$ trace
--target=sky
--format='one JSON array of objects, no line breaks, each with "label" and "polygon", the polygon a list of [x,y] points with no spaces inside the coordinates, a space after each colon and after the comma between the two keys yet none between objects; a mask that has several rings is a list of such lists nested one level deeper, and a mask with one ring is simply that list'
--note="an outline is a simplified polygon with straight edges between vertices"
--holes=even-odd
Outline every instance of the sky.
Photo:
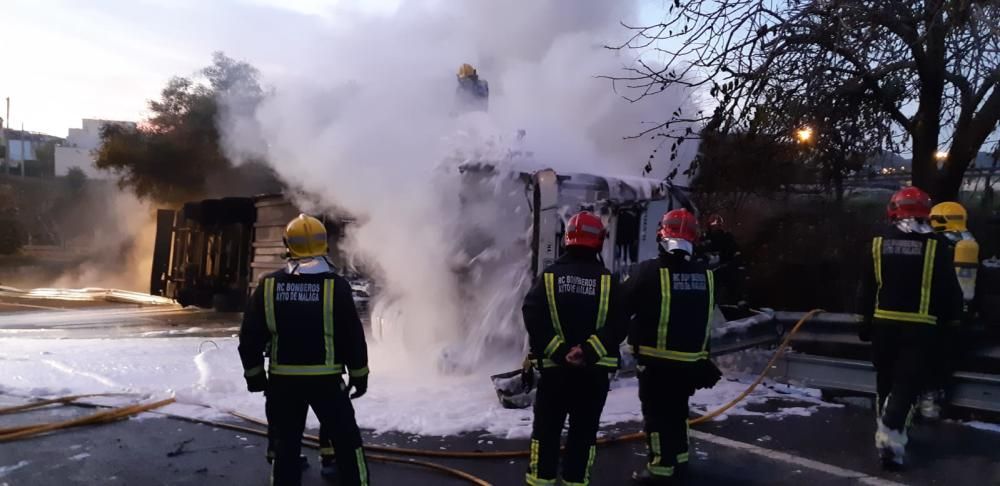
[{"label": "sky", "polygon": [[[318,30],[346,18],[348,12],[360,10],[371,13],[390,12],[397,7],[397,0],[351,1],[341,0],[103,0],[84,2],[69,0],[4,0],[0,44],[7,46],[0,61],[0,104],[9,96],[11,104],[9,127],[66,137],[68,128],[79,127],[82,117],[135,121],[144,118],[146,101],[156,96],[171,76],[192,74],[211,62],[211,52],[222,50],[232,57],[249,61],[267,75],[277,74],[279,60],[293,52],[299,54],[315,52],[316,47],[296,44],[298,30],[311,27]],[[4,106],[0,106],[0,117],[6,118]]]}]

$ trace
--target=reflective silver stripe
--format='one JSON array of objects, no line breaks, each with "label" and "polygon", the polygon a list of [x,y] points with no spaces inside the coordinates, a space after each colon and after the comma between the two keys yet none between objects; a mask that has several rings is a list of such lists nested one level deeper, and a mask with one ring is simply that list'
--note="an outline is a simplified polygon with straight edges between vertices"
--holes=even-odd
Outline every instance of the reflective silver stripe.
[{"label": "reflective silver stripe", "polygon": [[714,315],[714,308],[715,304],[714,297],[714,272],[709,269],[706,273],[708,288],[708,316],[706,324],[704,340],[701,349],[703,351],[707,350],[708,345],[711,334],[712,322]]},{"label": "reflective silver stripe", "polygon": [[270,359],[272,363],[277,360],[278,342],[278,336],[276,328],[275,303],[275,279],[273,277],[264,279],[264,294],[265,316],[266,324],[271,336],[271,346]]},{"label": "reflective silver stripe", "polygon": [[334,366],[336,362],[335,357],[334,327],[334,315],[333,311],[334,299],[334,289],[335,281],[331,278],[324,280],[324,292],[323,296],[324,300],[323,313],[325,348],[326,355],[325,362],[327,366]]},{"label": "reflective silver stripe", "polygon": [[350,370],[349,372],[349,376],[352,377],[363,377],[368,375],[369,373],[369,369],[367,366],[362,368],[354,370]]}]

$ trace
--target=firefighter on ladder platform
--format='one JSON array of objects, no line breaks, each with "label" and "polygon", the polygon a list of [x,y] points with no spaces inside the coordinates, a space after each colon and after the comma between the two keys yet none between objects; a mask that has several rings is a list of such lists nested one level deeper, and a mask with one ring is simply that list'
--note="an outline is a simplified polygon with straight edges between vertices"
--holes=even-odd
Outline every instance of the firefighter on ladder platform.
[{"label": "firefighter on ladder platform", "polygon": [[618,317],[618,287],[598,257],[605,239],[604,226],[599,216],[583,211],[569,219],[564,240],[567,252],[545,270],[525,298],[522,310],[534,365],[541,369],[534,409],[534,419],[530,447],[530,460],[525,482],[531,486],[556,485],[559,461],[561,433],[568,414],[569,427],[562,473],[563,485],[588,485],[596,453],[596,435],[609,388],[609,375],[617,369],[619,358],[619,344],[624,340],[626,331],[623,320]]},{"label": "firefighter on ladder platform", "polygon": [[684,208],[667,212],[662,218],[658,235],[659,257],[641,263],[623,285],[625,315],[632,317],[628,338],[638,361],[639,390],[648,450],[648,462],[645,470],[633,474],[633,479],[640,484],[669,484],[686,471],[689,457],[688,421],[690,396],[699,388],[711,388],[721,377],[721,373],[709,358],[710,334],[715,305],[714,275],[701,261],[692,258],[694,243],[698,241],[698,223],[694,215]]},{"label": "firefighter on ladder platform", "polygon": [[917,399],[933,370],[933,363],[940,350],[937,343],[938,328],[960,318],[962,306],[962,294],[953,265],[952,251],[947,243],[934,235],[928,223],[931,207],[930,197],[923,191],[913,186],[898,190],[892,197],[887,209],[890,226],[872,239],[869,263],[863,279],[861,313],[865,318],[861,328],[861,339],[873,341],[873,362],[877,375],[876,415],[877,425],[875,444],[884,467],[897,468],[904,465],[907,433]]},{"label": "firefighter on ladder platform", "polygon": [[[312,407],[335,448],[340,485],[368,485],[369,477],[359,429],[356,423],[351,399],[361,397],[367,390],[367,348],[362,325],[353,301],[351,288],[347,280],[337,274],[326,257],[328,249],[326,230],[322,222],[310,216],[300,215],[287,225],[284,235],[289,257],[285,268],[264,276],[253,293],[241,327],[239,349],[249,392],[265,392],[275,440],[275,455],[271,473],[272,485],[301,485],[300,453],[302,436],[308,408]],[[265,374],[264,353],[269,346],[269,363]],[[349,370],[350,382],[346,386],[340,376]]]}]

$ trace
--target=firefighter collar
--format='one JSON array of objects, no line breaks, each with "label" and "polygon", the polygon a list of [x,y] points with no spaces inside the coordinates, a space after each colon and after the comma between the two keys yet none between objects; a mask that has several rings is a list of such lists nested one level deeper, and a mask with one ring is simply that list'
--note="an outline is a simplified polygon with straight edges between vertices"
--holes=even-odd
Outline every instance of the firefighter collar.
[{"label": "firefighter collar", "polygon": [[315,257],[287,261],[285,269],[286,273],[294,275],[316,274],[333,272],[333,267],[325,257]]}]

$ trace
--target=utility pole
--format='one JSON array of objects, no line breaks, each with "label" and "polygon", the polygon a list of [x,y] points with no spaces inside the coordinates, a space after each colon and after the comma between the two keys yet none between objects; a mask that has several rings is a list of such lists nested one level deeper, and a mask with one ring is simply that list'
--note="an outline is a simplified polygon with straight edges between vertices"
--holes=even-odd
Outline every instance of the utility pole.
[{"label": "utility pole", "polygon": [[20,174],[22,178],[25,177],[25,169],[27,153],[31,145],[26,145],[24,125],[22,120],[21,133],[21,155]]},{"label": "utility pole", "polygon": [[[10,156],[10,144],[5,135],[5,131],[0,123],[0,142],[3,142],[6,149],[3,157],[2,170],[3,175],[8,175],[8,167]],[[10,125],[10,97],[6,97],[6,115],[5,119],[7,124]]]}]

